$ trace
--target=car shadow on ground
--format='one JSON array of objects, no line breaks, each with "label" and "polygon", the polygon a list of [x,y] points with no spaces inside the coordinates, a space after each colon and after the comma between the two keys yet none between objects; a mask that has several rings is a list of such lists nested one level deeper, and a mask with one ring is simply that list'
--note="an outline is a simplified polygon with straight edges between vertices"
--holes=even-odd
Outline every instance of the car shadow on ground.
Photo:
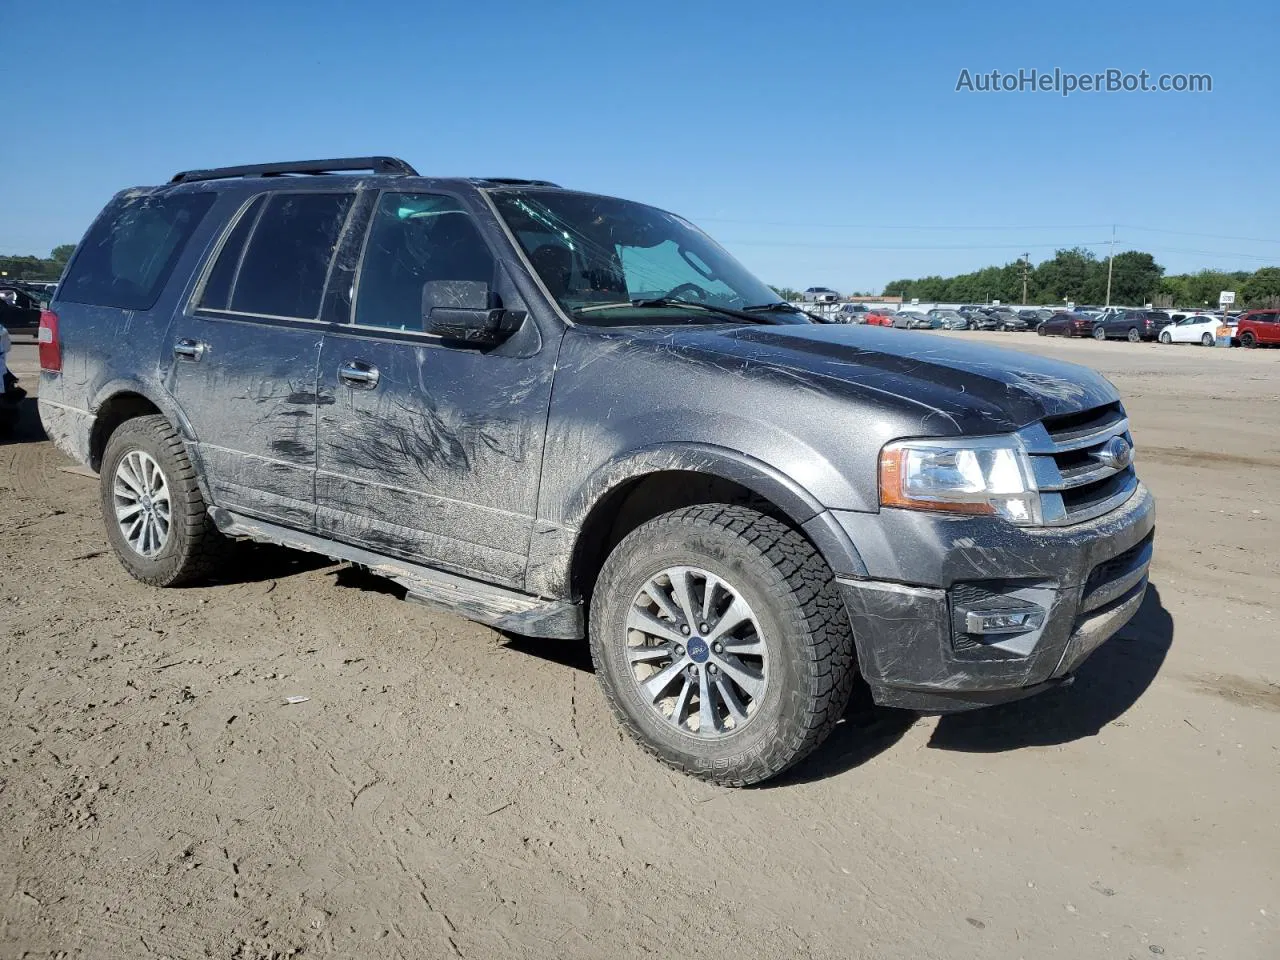
[{"label": "car shadow on ground", "polygon": [[211,585],[225,585],[255,583],[273,581],[335,565],[336,561],[321,555],[270,544],[245,541],[235,543],[232,548],[232,554],[228,561],[221,564],[209,581]]},{"label": "car shadow on ground", "polygon": [[1154,681],[1173,642],[1175,624],[1163,605],[1157,587],[1150,586],[1136,615],[1121,631],[1101,646],[1080,668],[1073,684],[1022,701],[940,718],[928,746],[939,749],[975,752],[998,752],[1032,746],[1056,745],[1095,735],[1130,709]]},{"label": "car shadow on ground", "polygon": [[19,402],[17,415],[10,429],[6,432],[0,432],[0,444],[35,443],[44,441],[48,439],[40,422],[36,399],[30,395]]}]

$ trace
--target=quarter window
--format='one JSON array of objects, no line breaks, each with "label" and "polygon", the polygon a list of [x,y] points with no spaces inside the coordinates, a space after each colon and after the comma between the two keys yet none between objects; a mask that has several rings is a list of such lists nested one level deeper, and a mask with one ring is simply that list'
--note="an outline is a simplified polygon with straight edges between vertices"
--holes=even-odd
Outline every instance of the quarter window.
[{"label": "quarter window", "polygon": [[118,197],[94,224],[79,247],[69,272],[58,289],[58,300],[134,310],[147,310],[155,305],[188,240],[213,203],[215,194],[205,193],[151,194]]}]

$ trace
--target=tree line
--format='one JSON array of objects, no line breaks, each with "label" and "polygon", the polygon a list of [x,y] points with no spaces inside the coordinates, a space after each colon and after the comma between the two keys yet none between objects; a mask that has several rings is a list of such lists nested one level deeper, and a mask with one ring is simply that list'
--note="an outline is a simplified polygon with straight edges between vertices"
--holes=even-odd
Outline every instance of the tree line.
[{"label": "tree line", "polygon": [[75,248],[75,244],[64,244],[53,248],[48,258],[42,258],[31,255],[0,255],[0,280],[58,281]]},{"label": "tree line", "polygon": [[[1059,249],[1053,257],[1035,265],[1020,260],[950,277],[935,276],[891,281],[884,289],[884,295],[936,302],[982,302],[996,300],[1014,305],[1022,303],[1025,277],[1027,303],[1051,304],[1066,301],[1083,304],[1103,304],[1107,295],[1108,262],[1085,248]],[[1203,270],[1195,273],[1167,275],[1151,254],[1138,251],[1117,253],[1111,268],[1111,304],[1132,305],[1151,303],[1158,306],[1191,308],[1216,307],[1221,290],[1236,291],[1236,306],[1261,307],[1280,305],[1280,267],[1263,267],[1254,272]]]}]

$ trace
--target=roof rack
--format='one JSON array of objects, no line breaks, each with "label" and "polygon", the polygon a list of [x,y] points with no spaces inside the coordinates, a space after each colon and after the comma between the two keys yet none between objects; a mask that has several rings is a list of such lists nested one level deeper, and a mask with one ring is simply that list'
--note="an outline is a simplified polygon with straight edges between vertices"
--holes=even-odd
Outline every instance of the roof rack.
[{"label": "roof rack", "polygon": [[488,183],[511,186],[540,186],[559,187],[559,184],[547,180],[497,177],[481,177],[472,179],[472,183]]},{"label": "roof rack", "polygon": [[374,156],[370,157],[345,158],[246,165],[179,172],[172,177],[170,183],[183,183],[243,177],[268,177],[297,174],[310,175],[323,175],[342,172],[369,171],[375,174],[417,176],[417,171],[405,161],[394,157]]}]

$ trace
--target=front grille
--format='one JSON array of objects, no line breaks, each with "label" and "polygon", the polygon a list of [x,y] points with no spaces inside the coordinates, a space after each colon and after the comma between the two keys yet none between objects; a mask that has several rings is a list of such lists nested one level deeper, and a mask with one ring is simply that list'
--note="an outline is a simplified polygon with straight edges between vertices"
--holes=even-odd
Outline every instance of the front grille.
[{"label": "front grille", "polygon": [[1114,438],[1121,437],[1132,447],[1132,440],[1123,408],[1118,402],[1074,413],[1050,417],[1021,431],[1022,438],[1031,456],[1046,525],[1058,526],[1082,522],[1104,515],[1124,503],[1137,488],[1136,474],[1129,463],[1117,463],[1103,451]]},{"label": "front grille", "polygon": [[1152,557],[1154,536],[1153,530],[1143,540],[1121,553],[1095,566],[1088,576],[1082,593],[1080,613],[1092,611],[1107,604],[1124,595],[1145,578]]}]

